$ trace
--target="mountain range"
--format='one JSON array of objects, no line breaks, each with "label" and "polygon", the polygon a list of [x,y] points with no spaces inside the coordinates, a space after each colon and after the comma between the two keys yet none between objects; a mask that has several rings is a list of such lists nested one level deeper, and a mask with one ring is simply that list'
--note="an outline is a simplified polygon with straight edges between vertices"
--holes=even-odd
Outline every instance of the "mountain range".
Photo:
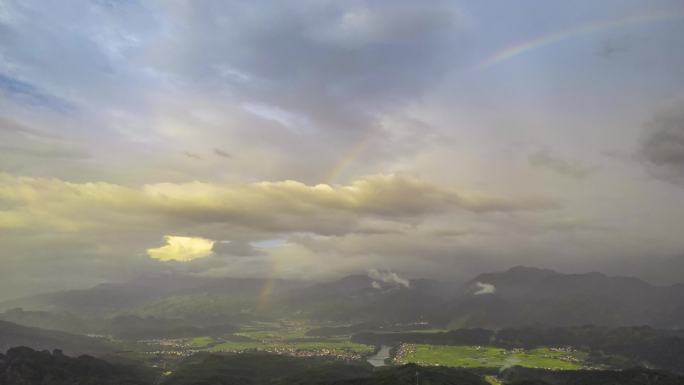
[{"label": "mountain range", "polygon": [[642,325],[668,329],[684,327],[684,285],[656,286],[635,278],[607,276],[601,273],[565,274],[550,270],[518,266],[502,272],[481,274],[463,284],[425,279],[407,280],[378,279],[369,275],[353,275],[335,281],[319,283],[262,279],[212,278],[169,276],[124,283],[100,285],[89,289],[51,293],[0,303],[0,319],[30,326],[81,333],[125,334],[126,330],[115,330],[117,325],[135,325],[144,335],[146,326],[153,329],[205,328],[220,327],[248,320],[264,320],[294,316],[323,321],[354,323],[394,324],[425,323],[439,327],[471,327],[496,328],[540,325],[553,327],[591,324],[610,327]]}]

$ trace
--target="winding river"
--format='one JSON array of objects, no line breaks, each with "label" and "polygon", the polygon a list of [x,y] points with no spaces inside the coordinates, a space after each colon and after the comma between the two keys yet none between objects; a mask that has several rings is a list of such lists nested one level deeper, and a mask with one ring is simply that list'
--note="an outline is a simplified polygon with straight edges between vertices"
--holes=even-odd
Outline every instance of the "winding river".
[{"label": "winding river", "polygon": [[375,367],[385,366],[385,359],[390,357],[390,354],[391,346],[381,345],[381,347],[379,351],[374,355],[367,359],[368,362]]}]

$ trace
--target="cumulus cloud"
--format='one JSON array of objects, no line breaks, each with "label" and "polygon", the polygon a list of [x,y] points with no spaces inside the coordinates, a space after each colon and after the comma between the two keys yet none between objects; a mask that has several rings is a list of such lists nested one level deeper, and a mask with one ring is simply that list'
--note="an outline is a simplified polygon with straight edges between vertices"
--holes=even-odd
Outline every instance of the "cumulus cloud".
[{"label": "cumulus cloud", "polygon": [[212,255],[212,251],[215,241],[199,237],[171,236],[164,236],[167,244],[157,248],[151,248],[147,250],[147,254],[152,258],[162,261],[172,261],[187,262],[195,259],[202,258]]},{"label": "cumulus cloud", "polygon": [[641,144],[641,154],[652,172],[656,176],[680,184],[684,183],[684,110],[681,108],[669,111],[658,114],[647,124],[647,132]]},{"label": "cumulus cloud", "polygon": [[68,231],[84,228],[106,226],[108,220],[115,217],[119,221],[131,220],[136,222],[150,220],[146,215],[187,224],[229,223],[238,226],[272,232],[291,232],[304,231],[321,234],[342,234],[356,231],[366,219],[375,218],[391,221],[419,220],[428,216],[459,209],[474,212],[535,210],[545,208],[544,204],[536,205],[528,201],[484,196],[462,196],[457,190],[441,187],[413,177],[400,175],[383,175],[361,178],[348,185],[307,185],[297,181],[263,182],[244,184],[220,184],[195,182],[180,184],[165,183],[147,185],[135,188],[105,183],[72,183],[54,179],[19,177],[0,173],[0,200],[11,208],[3,212],[5,219],[4,225],[27,223]]},{"label": "cumulus cloud", "polygon": [[475,285],[477,289],[473,294],[474,295],[491,294],[495,293],[496,289],[495,285],[481,282],[476,282]]},{"label": "cumulus cloud", "polygon": [[[135,266],[134,270],[145,271],[181,267],[177,264],[159,265],[159,261],[185,261],[181,266],[198,274],[260,275],[272,273],[272,265],[288,267],[277,272],[279,276],[292,278],[331,277],[363,271],[373,266],[416,266],[415,254],[426,258],[420,265],[431,266],[453,250],[453,244],[438,241],[422,232],[412,235],[423,224],[434,220],[451,222],[456,218],[484,218],[504,213],[511,216],[536,214],[544,206],[530,205],[526,199],[506,198],[468,192],[402,174],[361,177],[347,185],[308,184],[294,181],[239,183],[160,183],[137,186],[100,182],[77,183],[54,178],[24,177],[0,172],[0,240],[4,262],[11,258],[17,259],[16,265],[29,274],[60,255],[86,274],[97,274],[107,280],[131,275],[129,268],[122,270],[122,266]],[[379,274],[382,279],[405,285],[404,278],[388,273]],[[167,245],[159,246],[159,237],[168,234]],[[413,262],[407,263],[407,253],[411,254]],[[193,234],[184,238],[178,234]]]},{"label": "cumulus cloud", "polygon": [[[372,283],[374,284],[378,281],[390,284],[399,285],[406,287],[410,287],[410,281],[407,279],[401,277],[397,274],[393,272],[385,270],[370,269],[367,276],[375,280],[377,280]],[[374,288],[376,285],[373,285]]]},{"label": "cumulus cloud", "polygon": [[213,249],[214,253],[218,256],[252,256],[261,255],[262,253],[260,250],[252,245],[251,242],[239,239],[227,241],[220,241],[215,243]]}]

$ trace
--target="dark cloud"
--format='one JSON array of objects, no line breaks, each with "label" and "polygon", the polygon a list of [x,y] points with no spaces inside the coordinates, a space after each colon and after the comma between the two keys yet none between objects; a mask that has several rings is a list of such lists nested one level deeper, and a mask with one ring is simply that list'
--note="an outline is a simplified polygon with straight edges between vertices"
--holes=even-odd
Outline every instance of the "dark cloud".
[{"label": "dark cloud", "polygon": [[406,1],[394,2],[352,2],[346,3],[320,2],[310,3],[272,2],[269,7],[254,3],[231,3],[221,2],[188,3],[182,18],[171,13],[184,33],[169,41],[157,64],[159,69],[214,84],[217,77],[221,77],[247,99],[302,115],[320,126],[349,129],[367,129],[376,111],[406,100],[413,100],[458,64],[465,44],[463,17],[451,3],[440,1],[415,3]]},{"label": "dark cloud", "polygon": [[223,158],[228,158],[228,159],[232,158],[232,155],[230,153],[219,148],[214,148],[213,152],[216,155]]},{"label": "dark cloud", "polygon": [[249,241],[243,240],[232,240],[228,241],[218,241],[213,245],[213,250],[216,255],[220,257],[231,257],[256,256],[264,254],[262,251],[254,247]]},{"label": "dark cloud", "polygon": [[597,48],[595,54],[605,59],[611,59],[615,57],[623,54],[629,51],[630,47],[636,42],[634,37],[630,36],[623,36],[619,38],[615,38],[607,39],[603,40]]},{"label": "dark cloud", "polygon": [[186,151],[183,154],[188,158],[196,160],[200,160],[203,158],[198,154],[192,152]]},{"label": "dark cloud", "polygon": [[684,107],[679,109],[657,114],[647,125],[647,132],[641,144],[641,154],[655,177],[656,176],[663,179],[680,184],[684,184]]}]

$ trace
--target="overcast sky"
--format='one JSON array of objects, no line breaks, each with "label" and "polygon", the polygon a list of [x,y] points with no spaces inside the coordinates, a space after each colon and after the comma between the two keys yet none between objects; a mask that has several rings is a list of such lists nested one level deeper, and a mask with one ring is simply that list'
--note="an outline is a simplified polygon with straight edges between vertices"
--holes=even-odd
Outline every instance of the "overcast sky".
[{"label": "overcast sky", "polygon": [[326,279],[371,269],[389,269],[406,276],[461,279],[479,271],[504,269],[520,264],[574,271],[601,270],[619,274],[625,260],[637,267],[684,254],[684,1],[600,1],[237,1],[127,0],[55,1],[0,0],[0,298],[129,279],[159,272],[177,272],[200,275]]}]

